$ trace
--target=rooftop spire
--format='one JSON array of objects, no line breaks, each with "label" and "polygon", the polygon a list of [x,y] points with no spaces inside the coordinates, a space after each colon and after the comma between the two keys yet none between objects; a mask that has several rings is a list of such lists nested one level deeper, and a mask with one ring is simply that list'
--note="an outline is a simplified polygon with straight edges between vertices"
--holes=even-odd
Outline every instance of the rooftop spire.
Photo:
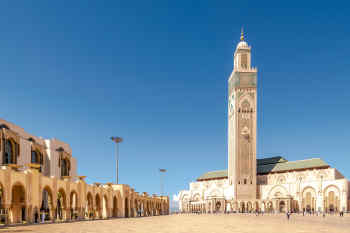
[{"label": "rooftop spire", "polygon": [[243,26],[241,29],[241,35],[240,40],[243,41],[244,41],[244,35]]}]

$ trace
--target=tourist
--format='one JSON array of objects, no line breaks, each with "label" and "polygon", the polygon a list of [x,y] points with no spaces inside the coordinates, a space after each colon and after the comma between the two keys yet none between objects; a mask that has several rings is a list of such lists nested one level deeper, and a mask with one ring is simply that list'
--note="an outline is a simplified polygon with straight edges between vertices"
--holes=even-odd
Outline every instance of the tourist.
[{"label": "tourist", "polygon": [[45,212],[42,212],[41,217],[42,220],[41,221],[43,224],[45,220]]},{"label": "tourist", "polygon": [[291,212],[287,211],[286,215],[287,217],[288,222],[290,218],[290,213]]},{"label": "tourist", "polygon": [[35,212],[35,217],[34,215],[35,219],[35,223],[38,223],[38,219],[39,217],[38,212]]}]

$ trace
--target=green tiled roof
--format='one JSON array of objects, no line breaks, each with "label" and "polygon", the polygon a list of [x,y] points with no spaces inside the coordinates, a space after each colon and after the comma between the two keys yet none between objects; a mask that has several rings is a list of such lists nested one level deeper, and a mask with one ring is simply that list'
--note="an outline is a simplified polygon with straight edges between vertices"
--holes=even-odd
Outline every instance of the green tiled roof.
[{"label": "green tiled roof", "polygon": [[273,164],[285,162],[289,161],[284,158],[280,156],[276,156],[276,157],[265,158],[261,159],[257,159],[257,164],[258,166],[263,165],[269,164]]},{"label": "green tiled roof", "polygon": [[201,180],[212,179],[224,178],[228,177],[227,170],[219,170],[215,171],[211,171],[204,174],[200,176],[197,180]]},{"label": "green tiled roof", "polygon": [[279,172],[293,170],[303,169],[320,167],[324,167],[329,166],[327,163],[322,160],[318,158],[315,158],[306,160],[291,161],[273,164],[259,165],[258,165],[257,169],[257,173],[260,174],[264,174],[272,172]]},{"label": "green tiled roof", "polygon": [[[314,158],[305,160],[291,161],[286,161],[283,157],[277,156],[279,157],[274,157],[262,159],[257,159],[257,174],[265,174],[273,172],[282,172],[292,170],[304,169],[322,167],[329,167],[329,165],[325,162],[319,158]],[[204,174],[197,178],[198,182],[200,180],[227,178],[228,176],[227,170],[219,170],[217,171],[211,171]]]}]

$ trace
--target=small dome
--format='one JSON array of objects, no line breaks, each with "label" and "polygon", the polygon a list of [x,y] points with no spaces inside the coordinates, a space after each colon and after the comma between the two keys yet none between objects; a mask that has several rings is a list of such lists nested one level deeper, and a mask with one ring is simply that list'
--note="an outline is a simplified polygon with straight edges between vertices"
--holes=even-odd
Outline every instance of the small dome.
[{"label": "small dome", "polygon": [[247,43],[248,42],[242,41],[240,41],[237,46],[237,49],[242,48],[248,48],[249,47]]}]

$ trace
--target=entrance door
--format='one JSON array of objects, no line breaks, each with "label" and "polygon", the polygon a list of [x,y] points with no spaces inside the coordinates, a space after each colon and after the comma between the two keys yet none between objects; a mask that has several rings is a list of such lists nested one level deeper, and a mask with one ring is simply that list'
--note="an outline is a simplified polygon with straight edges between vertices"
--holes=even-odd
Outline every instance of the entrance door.
[{"label": "entrance door", "polygon": [[279,211],[284,213],[286,211],[285,206],[285,202],[284,201],[280,201],[279,206]]},{"label": "entrance door", "polygon": [[22,221],[25,221],[26,220],[25,215],[26,208],[24,207],[22,207],[21,211]]}]

